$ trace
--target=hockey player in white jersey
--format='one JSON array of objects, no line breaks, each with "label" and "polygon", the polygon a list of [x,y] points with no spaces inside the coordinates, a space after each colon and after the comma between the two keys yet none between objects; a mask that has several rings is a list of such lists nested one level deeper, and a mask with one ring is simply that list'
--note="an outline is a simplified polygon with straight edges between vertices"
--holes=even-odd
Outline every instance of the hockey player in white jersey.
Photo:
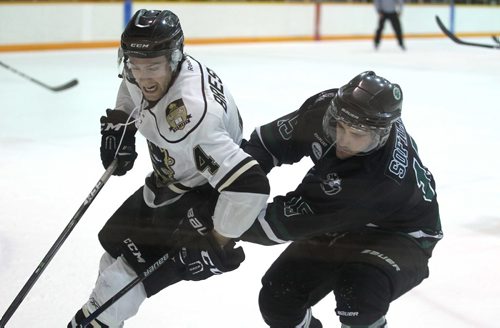
[{"label": "hockey player in white jersey", "polygon": [[236,269],[245,258],[241,247],[236,248],[232,239],[240,237],[252,224],[261,208],[265,207],[269,192],[269,184],[265,174],[253,159],[239,147],[242,137],[242,122],[236,105],[224,82],[215,72],[183,52],[184,36],[177,16],[170,11],[148,10],[142,9],[135,13],[121,36],[120,59],[123,64],[123,79],[118,94],[115,109],[107,111],[101,119],[101,158],[106,169],[116,157],[119,163],[114,175],[123,175],[132,168],[137,154],[135,150],[135,134],[138,130],[147,140],[153,170],[146,178],[145,183],[118,208],[99,233],[99,240],[105,250],[100,262],[98,279],[89,299],[71,320],[67,327],[75,327],[129,282],[169,251],[174,257],[91,322],[91,327],[121,327],[127,319],[135,315],[143,301],[168,286],[182,280],[198,280]]}]

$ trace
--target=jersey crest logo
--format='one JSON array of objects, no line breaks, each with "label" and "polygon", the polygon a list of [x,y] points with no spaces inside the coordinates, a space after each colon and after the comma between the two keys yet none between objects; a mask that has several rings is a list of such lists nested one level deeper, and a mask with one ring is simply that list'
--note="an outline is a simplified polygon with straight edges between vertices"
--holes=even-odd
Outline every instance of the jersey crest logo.
[{"label": "jersey crest logo", "polygon": [[189,123],[192,116],[187,113],[186,107],[181,98],[174,101],[167,106],[166,113],[166,120],[170,127],[170,131],[177,132],[175,131],[182,130]]},{"label": "jersey crest logo", "polygon": [[148,142],[148,146],[150,155],[154,170],[154,174],[159,181],[164,184],[168,184],[174,180],[175,171],[171,168],[175,163],[175,159],[169,155],[168,151],[157,146],[149,141]]},{"label": "jersey crest logo", "polygon": [[323,179],[320,185],[324,193],[331,196],[339,193],[342,189],[341,183],[342,181],[336,173],[331,173],[327,174],[326,179]]}]

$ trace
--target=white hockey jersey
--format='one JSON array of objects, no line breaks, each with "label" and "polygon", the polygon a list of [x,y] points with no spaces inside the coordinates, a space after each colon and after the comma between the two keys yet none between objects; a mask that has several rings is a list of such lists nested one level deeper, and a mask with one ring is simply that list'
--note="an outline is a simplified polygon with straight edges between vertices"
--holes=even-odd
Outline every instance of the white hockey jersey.
[{"label": "white hockey jersey", "polygon": [[124,78],[118,94],[116,108],[132,114],[139,132],[146,138],[154,171],[149,174],[155,184],[154,189],[146,183],[144,189],[144,200],[151,208],[171,204],[192,188],[208,183],[221,193],[214,213],[214,227],[220,234],[233,238],[238,237],[252,224],[261,208],[265,208],[268,195],[258,190],[254,192],[238,192],[227,188],[239,177],[258,163],[240,148],[242,137],[242,124],[238,109],[229,91],[215,72],[200,63],[190,56],[186,56],[179,73],[166,94],[152,106],[143,97],[139,87]]}]

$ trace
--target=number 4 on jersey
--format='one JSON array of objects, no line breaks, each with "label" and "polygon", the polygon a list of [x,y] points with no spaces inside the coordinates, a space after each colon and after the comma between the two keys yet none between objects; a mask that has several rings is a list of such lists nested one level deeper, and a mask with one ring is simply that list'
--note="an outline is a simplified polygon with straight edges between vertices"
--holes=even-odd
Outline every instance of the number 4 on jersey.
[{"label": "number 4 on jersey", "polygon": [[212,175],[216,173],[219,168],[219,166],[212,157],[208,156],[198,144],[193,150],[197,169],[201,172],[205,171],[207,168],[209,172]]}]

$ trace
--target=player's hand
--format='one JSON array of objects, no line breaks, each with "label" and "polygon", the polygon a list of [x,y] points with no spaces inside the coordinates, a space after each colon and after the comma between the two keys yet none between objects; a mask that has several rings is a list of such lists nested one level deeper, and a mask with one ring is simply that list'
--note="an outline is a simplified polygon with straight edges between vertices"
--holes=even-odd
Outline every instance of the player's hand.
[{"label": "player's hand", "polygon": [[[119,176],[123,175],[132,168],[137,155],[135,151],[135,134],[137,130],[134,124],[125,125],[129,115],[123,111],[107,109],[106,111],[106,115],[100,118],[102,139],[101,140],[100,155],[104,168],[107,168],[115,158],[115,153],[118,160],[118,165],[113,174]],[[121,139],[123,134],[123,139]]]},{"label": "player's hand", "polygon": [[181,247],[178,252],[177,257],[181,263],[185,266],[185,274],[184,279],[187,280],[197,281],[206,279],[214,275],[220,274],[237,269],[244,260],[245,256],[243,249],[240,247],[235,248],[235,243],[231,240],[222,247],[219,244],[214,238],[212,233],[196,238],[185,247]]}]

